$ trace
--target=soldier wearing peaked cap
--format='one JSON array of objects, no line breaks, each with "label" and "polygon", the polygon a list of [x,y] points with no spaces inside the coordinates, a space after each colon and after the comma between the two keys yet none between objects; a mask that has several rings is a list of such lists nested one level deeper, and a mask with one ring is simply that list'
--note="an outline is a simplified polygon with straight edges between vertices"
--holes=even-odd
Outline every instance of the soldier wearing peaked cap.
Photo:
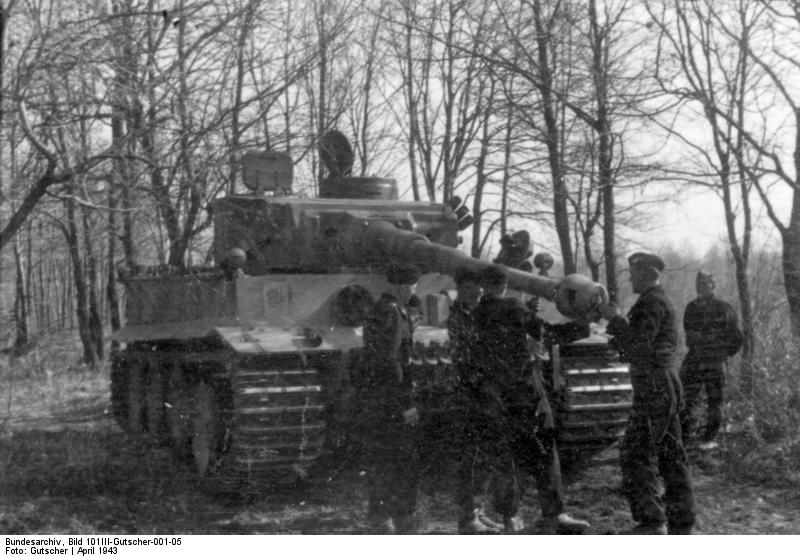
[{"label": "soldier wearing peaked cap", "polygon": [[[641,534],[690,534],[695,521],[695,507],[691,473],[683,445],[678,413],[682,400],[682,389],[675,364],[678,336],[675,312],[659,282],[665,264],[658,256],[646,253],[634,253],[628,260],[633,291],[640,296],[625,318],[617,315],[617,308],[610,304],[602,308],[603,317],[609,320],[607,332],[614,337],[612,343],[629,362],[634,398],[629,420],[620,451],[624,492],[629,502],[633,518],[638,524],[630,533]],[[662,498],[660,486],[660,475],[666,490]]]},{"label": "soldier wearing peaked cap", "polygon": [[731,305],[714,297],[714,289],[715,283],[712,275],[700,270],[696,277],[697,298],[689,302],[685,310],[683,320],[688,352],[681,367],[680,376],[685,392],[685,406],[681,413],[681,424],[684,441],[688,440],[694,424],[693,413],[694,407],[701,389],[705,387],[707,402],[707,416],[705,429],[701,438],[702,443],[701,448],[713,446],[713,440],[721,425],[724,378],[727,358],[734,355],[742,345],[742,334],[738,326],[736,313]]},{"label": "soldier wearing peaked cap", "polygon": [[413,324],[408,311],[408,303],[412,297],[421,271],[414,265],[392,264],[385,271],[390,290],[382,294],[365,320],[363,336],[365,376],[360,387],[360,396],[368,422],[363,426],[368,478],[368,519],[374,533],[414,533],[414,515],[418,494],[418,476],[417,427],[419,416],[415,405],[410,365],[413,337]]}]

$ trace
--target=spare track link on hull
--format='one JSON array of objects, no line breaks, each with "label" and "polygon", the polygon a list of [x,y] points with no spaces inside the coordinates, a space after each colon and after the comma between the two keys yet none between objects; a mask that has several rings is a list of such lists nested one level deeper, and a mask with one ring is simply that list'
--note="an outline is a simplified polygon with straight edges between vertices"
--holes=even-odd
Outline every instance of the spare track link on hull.
[{"label": "spare track link on hull", "polygon": [[234,367],[231,376],[232,406],[225,428],[225,439],[223,450],[214,466],[206,473],[206,480],[222,491],[260,491],[284,483],[289,483],[305,477],[309,468],[322,452],[325,436],[324,406],[323,392],[318,370],[297,365],[292,368],[271,367],[275,364],[265,359],[263,369]]}]

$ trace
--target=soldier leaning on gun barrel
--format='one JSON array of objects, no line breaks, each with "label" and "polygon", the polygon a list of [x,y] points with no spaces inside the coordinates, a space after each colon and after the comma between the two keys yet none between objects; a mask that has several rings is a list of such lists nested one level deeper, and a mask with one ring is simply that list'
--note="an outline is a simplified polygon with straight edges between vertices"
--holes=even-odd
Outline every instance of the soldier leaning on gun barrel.
[{"label": "soldier leaning on gun barrel", "polygon": [[[628,423],[620,450],[623,490],[628,500],[636,526],[626,534],[690,534],[695,521],[695,508],[692,478],[683,444],[678,413],[682,400],[682,389],[675,362],[678,338],[675,312],[659,282],[665,264],[656,255],[636,252],[628,258],[633,293],[640,296],[624,319],[612,303],[601,307],[601,315],[610,321],[606,331],[613,336],[612,344],[630,364],[630,373],[633,390],[633,402]],[[666,489],[662,497],[661,478]]]},{"label": "soldier leaning on gun barrel", "polygon": [[683,320],[688,352],[682,364],[680,375],[685,395],[685,405],[681,415],[681,425],[684,442],[689,441],[694,425],[693,411],[701,389],[705,386],[707,403],[706,424],[702,435],[700,448],[707,449],[715,448],[714,439],[722,423],[722,409],[724,380],[727,358],[737,353],[742,344],[742,334],[738,326],[736,313],[730,304],[714,297],[715,282],[712,275],[700,270],[696,277],[696,286],[697,298],[691,301],[686,307]]},{"label": "soldier leaning on gun barrel", "polygon": [[[495,509],[503,516],[505,532],[519,532],[524,526],[518,511],[524,485],[522,473],[532,474],[537,484],[542,512],[541,531],[548,533],[581,533],[589,527],[587,522],[574,519],[564,512],[563,491],[559,461],[556,449],[553,418],[538,370],[534,370],[528,333],[542,326],[520,300],[505,297],[508,279],[502,267],[495,265],[483,269],[480,278],[484,293],[472,314],[474,333],[473,365],[476,371],[473,392],[478,421],[473,426],[474,446],[485,451],[486,458],[476,458],[471,464],[473,493],[464,493],[461,520],[480,519],[479,515],[470,517],[470,511],[481,506],[468,506],[469,497],[482,490],[481,478],[491,477],[496,487],[493,491]],[[467,531],[468,524],[462,523],[462,531]]]},{"label": "soldier leaning on gun barrel", "polygon": [[385,273],[392,290],[381,295],[366,318],[363,332],[364,352],[364,375],[362,379],[360,400],[365,418],[363,433],[367,464],[368,498],[368,519],[372,533],[387,534],[407,534],[415,532],[414,515],[418,494],[419,473],[418,468],[417,431],[419,415],[415,405],[410,365],[413,342],[413,325],[408,306],[420,274],[420,269],[411,264],[391,264]]}]

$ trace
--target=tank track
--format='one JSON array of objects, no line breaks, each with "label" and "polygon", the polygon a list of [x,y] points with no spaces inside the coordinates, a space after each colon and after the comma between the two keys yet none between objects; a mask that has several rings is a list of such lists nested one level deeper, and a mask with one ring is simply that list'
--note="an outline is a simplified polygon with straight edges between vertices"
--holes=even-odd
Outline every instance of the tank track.
[{"label": "tank track", "polygon": [[206,488],[213,492],[233,493],[258,492],[304,479],[323,450],[326,426],[325,416],[326,408],[320,370],[305,363],[300,357],[278,358],[267,355],[244,359],[230,353],[211,353],[206,356],[181,354],[176,351],[150,352],[133,350],[117,357],[112,368],[112,408],[119,424],[130,433],[147,435],[162,444],[170,446],[178,458],[190,463]]},{"label": "tank track", "polygon": [[574,344],[558,347],[553,356],[553,390],[558,409],[557,422],[559,449],[565,462],[578,463],[611,446],[621,438],[626,426],[633,396],[628,366],[620,361],[617,353],[606,344]]},{"label": "tank track", "polygon": [[[147,347],[126,350],[116,356],[112,364],[111,400],[114,416],[123,428],[132,434],[144,434],[173,450],[178,459],[189,463],[208,490],[220,493],[261,492],[304,479],[325,465],[321,456],[328,456],[337,425],[331,423],[331,403],[322,362],[308,361],[298,354],[280,356],[271,354],[244,357],[223,349],[191,352],[185,349],[155,349]],[[614,444],[623,434],[632,400],[628,368],[606,344],[560,346],[553,354],[551,382],[560,453],[565,467],[576,466]],[[455,443],[461,417],[451,362],[442,347],[415,351],[414,363],[419,377],[425,378],[419,386],[422,405],[435,410],[428,428],[429,453],[447,455],[459,450]]]},{"label": "tank track", "polygon": [[[554,347],[552,360],[543,362],[543,374],[550,396],[555,419],[559,452],[564,468],[575,468],[618,442],[624,433],[633,397],[628,365],[621,362],[617,352],[603,341],[583,344],[578,343]],[[450,358],[445,354],[418,347],[413,359],[417,378],[424,378],[418,384],[418,400],[425,410],[427,426],[425,434],[426,451],[435,456],[430,459],[431,466],[440,467],[441,456],[458,456],[462,448],[459,444],[463,415],[457,377]]]},{"label": "tank track", "polygon": [[311,466],[323,452],[326,424],[324,418],[325,408],[319,370],[312,368],[278,368],[267,361],[262,369],[233,368],[231,381],[233,400],[233,406],[226,432],[228,436],[227,450],[221,457],[217,468],[211,474],[219,479],[220,486],[230,489],[249,489],[264,483],[285,483],[306,477]]}]

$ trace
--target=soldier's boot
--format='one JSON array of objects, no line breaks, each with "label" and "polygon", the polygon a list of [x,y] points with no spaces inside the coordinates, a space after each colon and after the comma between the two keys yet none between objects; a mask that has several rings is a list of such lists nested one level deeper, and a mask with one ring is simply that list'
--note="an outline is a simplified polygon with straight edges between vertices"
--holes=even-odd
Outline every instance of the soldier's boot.
[{"label": "soldier's boot", "polygon": [[463,518],[459,521],[458,530],[459,534],[471,535],[482,534],[499,534],[502,530],[502,526],[493,522],[484,515],[482,516],[477,509],[468,517]]},{"label": "soldier's boot", "polygon": [[588,522],[583,520],[572,517],[565,512],[553,517],[546,517],[541,520],[537,529],[541,534],[583,534],[590,526]]},{"label": "soldier's boot", "polygon": [[641,523],[631,529],[621,532],[621,534],[628,535],[667,535],[667,525],[663,523]]},{"label": "soldier's boot", "polygon": [[504,529],[505,533],[510,534],[518,533],[524,530],[525,526],[524,520],[522,518],[519,514],[509,517],[504,517],[503,521],[504,525]]}]

